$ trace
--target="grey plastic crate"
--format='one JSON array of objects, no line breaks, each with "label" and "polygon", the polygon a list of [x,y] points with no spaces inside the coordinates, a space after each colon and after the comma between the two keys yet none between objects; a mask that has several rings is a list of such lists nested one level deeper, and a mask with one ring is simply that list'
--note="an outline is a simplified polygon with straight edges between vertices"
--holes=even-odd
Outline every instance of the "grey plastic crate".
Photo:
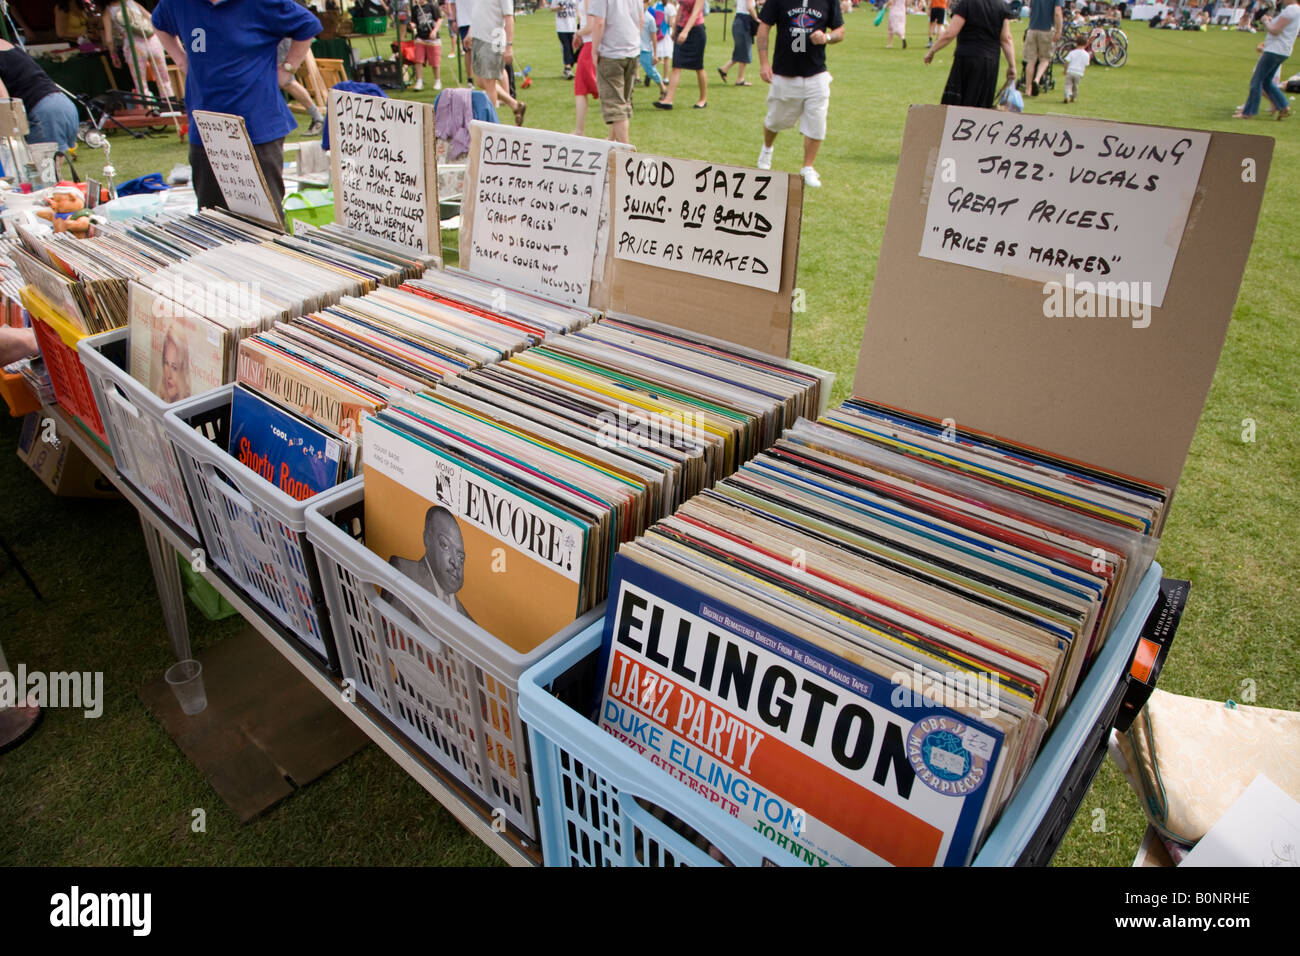
[{"label": "grey plastic crate", "polygon": [[519,719],[518,690],[521,673],[603,616],[603,605],[589,612],[526,654],[518,653],[480,627],[454,613],[363,545],[363,477],[315,497],[307,509],[308,534],[316,554],[343,674],[369,704],[388,716],[417,747],[481,797],[490,811],[503,810],[506,819],[532,839],[537,835],[534,787],[525,731]]},{"label": "grey plastic crate", "polygon": [[170,435],[163,422],[166,412],[180,403],[167,404],[128,373],[128,329],[122,328],[84,338],[78,344],[78,351],[88,378],[117,470],[150,503],[197,544],[201,543],[199,529]]},{"label": "grey plastic crate", "polygon": [[307,501],[297,501],[227,453],[233,385],[170,406],[164,418],[201,528],[208,561],[221,571],[275,622],[336,672],[337,662],[314,559],[305,534]]}]

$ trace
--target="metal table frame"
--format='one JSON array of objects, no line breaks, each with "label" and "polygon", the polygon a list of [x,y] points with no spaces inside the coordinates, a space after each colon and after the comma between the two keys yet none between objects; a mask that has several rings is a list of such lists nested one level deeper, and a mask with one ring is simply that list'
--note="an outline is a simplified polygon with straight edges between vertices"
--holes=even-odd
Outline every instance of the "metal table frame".
[{"label": "metal table frame", "polygon": [[[320,671],[221,574],[210,567],[200,573],[237,612],[368,737],[441,804],[473,835],[513,866],[541,866],[541,846],[491,821],[476,798],[430,761],[411,751],[384,719],[360,701],[348,701],[342,682]],[[173,552],[189,553],[193,544],[117,473],[112,456],[65,411],[57,406],[44,406],[40,413],[56,420],[59,435],[79,447],[138,513],[168,635],[177,658],[189,656],[189,632],[180,571]]]}]

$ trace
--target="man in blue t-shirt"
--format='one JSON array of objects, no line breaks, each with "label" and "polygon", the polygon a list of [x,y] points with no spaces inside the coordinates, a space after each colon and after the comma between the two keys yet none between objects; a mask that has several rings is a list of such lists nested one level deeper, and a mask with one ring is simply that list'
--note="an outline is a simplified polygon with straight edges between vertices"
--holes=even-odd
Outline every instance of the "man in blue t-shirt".
[{"label": "man in blue t-shirt", "polygon": [[1039,94],[1038,86],[1051,61],[1055,45],[1060,39],[1063,23],[1063,0],[1030,0],[1030,13],[1028,29],[1024,43],[1025,75],[1031,97]]},{"label": "man in blue t-shirt", "polygon": [[[283,199],[283,140],[297,125],[280,91],[279,70],[293,77],[322,26],[317,16],[293,0],[160,0],[152,16],[161,43],[186,75],[185,103],[187,110],[206,110],[242,116],[273,199],[278,203]],[[200,207],[226,206],[191,117],[189,134],[192,180]],[[286,37],[293,40],[282,62],[277,62],[277,46]]]}]

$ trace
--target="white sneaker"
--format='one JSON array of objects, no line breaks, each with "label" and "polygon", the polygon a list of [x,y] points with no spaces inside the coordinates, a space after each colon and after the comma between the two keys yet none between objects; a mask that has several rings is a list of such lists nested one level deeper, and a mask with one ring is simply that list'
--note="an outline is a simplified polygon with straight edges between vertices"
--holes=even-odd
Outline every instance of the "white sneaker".
[{"label": "white sneaker", "polygon": [[440,80],[435,82],[435,83],[432,89],[435,91],[440,91],[442,88],[442,84]]},{"label": "white sneaker", "polygon": [[800,172],[805,185],[811,188],[820,188],[822,184],[819,176],[813,167],[807,166],[802,168]]},{"label": "white sneaker", "polygon": [[413,86],[412,90],[417,92],[423,90],[423,82],[422,78],[417,80]]},{"label": "white sneaker", "polygon": [[763,146],[760,150],[756,165],[760,169],[767,170],[771,169],[774,147]]}]

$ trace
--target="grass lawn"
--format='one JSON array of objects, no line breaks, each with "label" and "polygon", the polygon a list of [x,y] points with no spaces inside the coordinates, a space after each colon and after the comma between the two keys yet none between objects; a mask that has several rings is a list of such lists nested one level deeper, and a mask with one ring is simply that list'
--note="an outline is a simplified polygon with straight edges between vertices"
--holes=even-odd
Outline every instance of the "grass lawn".
[{"label": "grass lawn", "polygon": [[[7,503],[0,530],[40,584],[47,600],[35,603],[14,573],[0,573],[0,631],[10,662],[44,670],[103,670],[106,676],[104,717],[90,723],[71,711],[50,711],[38,736],[0,761],[0,864],[486,864],[496,859],[373,746],[249,825],[241,827],[145,711],[136,690],[166,669],[170,654],[136,517],[128,505],[55,500],[7,450],[0,457],[0,492]],[[1128,23],[1129,63],[1119,70],[1091,67],[1075,104],[1062,104],[1063,71],[1057,67],[1058,90],[1027,101],[1030,112],[1061,112],[1115,120],[1249,132],[1276,137],[1273,170],[1229,336],[1158,556],[1168,575],[1192,580],[1191,603],[1160,684],[1165,690],[1215,699],[1235,698],[1275,708],[1300,709],[1300,620],[1295,583],[1300,577],[1300,329],[1300,260],[1290,237],[1300,203],[1300,120],[1235,122],[1227,117],[1244,99],[1259,37],[1232,32],[1176,33]],[[931,68],[922,64],[927,20],[909,16],[910,50],[884,50],[885,34],[864,8],[848,17],[848,39],[828,52],[833,84],[829,135],[817,164],[825,188],[806,192],[799,272],[808,310],[796,317],[793,357],[837,372],[837,402],[851,384],[909,103],[937,103],[951,58],[946,49]],[[652,91],[638,86],[631,139],[643,151],[752,166],[760,143],[765,88],[752,67],[753,88],[722,86],[714,70],[731,52],[721,13],[709,18],[709,107],[694,111],[694,77],[679,90],[679,108],[669,114],[651,109]],[[1127,866],[1136,851],[1145,822],[1135,796],[1107,762],[1056,858],[1057,864]],[[517,63],[532,66],[533,87],[525,91],[529,125],[571,132],[574,107],[549,13],[517,18]],[[114,134],[111,157],[120,180],[184,163],[186,150],[172,135],[136,141]],[[800,141],[788,133],[777,142],[776,167],[793,171],[801,165]],[[239,623],[212,625],[190,612],[196,645],[218,640]],[[82,175],[96,176],[103,163],[83,145],[78,162]],[[0,449],[14,448],[18,424],[0,421]],[[190,833],[191,810],[207,810],[207,833]],[[597,108],[588,119],[588,134],[604,134]],[[1244,418],[1255,422],[1255,441],[1242,441]],[[456,60],[446,60],[443,81],[455,78]]]}]

